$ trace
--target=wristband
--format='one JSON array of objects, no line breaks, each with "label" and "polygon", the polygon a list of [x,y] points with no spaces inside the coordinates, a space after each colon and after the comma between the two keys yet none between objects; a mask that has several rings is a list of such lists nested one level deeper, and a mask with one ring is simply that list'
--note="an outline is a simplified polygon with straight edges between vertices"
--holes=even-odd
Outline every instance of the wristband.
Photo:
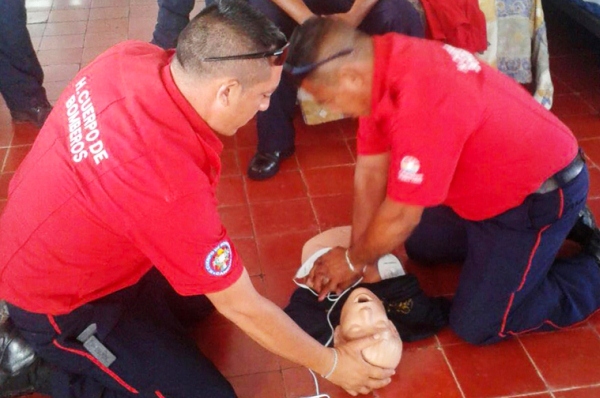
[{"label": "wristband", "polygon": [[349,255],[349,247],[345,252],[345,257],[347,264],[351,271],[356,273],[356,270],[354,266],[350,260]]},{"label": "wristband", "polygon": [[333,365],[331,369],[326,375],[322,375],[323,378],[327,379],[332,375],[335,370],[337,366],[338,360],[338,353],[336,349],[334,348],[332,348],[334,355],[334,360]]}]

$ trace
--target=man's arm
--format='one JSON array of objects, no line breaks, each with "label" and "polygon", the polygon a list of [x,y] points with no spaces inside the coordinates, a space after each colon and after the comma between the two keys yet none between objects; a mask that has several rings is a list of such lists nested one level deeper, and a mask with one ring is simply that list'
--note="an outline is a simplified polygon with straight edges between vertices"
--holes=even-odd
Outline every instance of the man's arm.
[{"label": "man's arm", "polygon": [[[254,288],[245,270],[239,280],[225,290],[207,295],[218,311],[234,323],[260,345],[272,352],[323,375],[327,374],[334,366],[334,354],[332,349],[323,346],[300,329],[281,309],[258,293]],[[366,393],[374,389],[380,388],[388,384],[393,371],[372,366],[363,360],[361,353],[362,349],[375,343],[377,336],[350,343],[337,348],[339,353],[338,364],[329,380],[353,394]]]},{"label": "man's arm", "polygon": [[350,10],[345,13],[335,14],[332,16],[343,21],[356,28],[361,24],[363,20],[377,2],[379,0],[355,0]]},{"label": "man's arm", "polygon": [[296,21],[296,23],[301,24],[308,19],[314,15],[312,12],[305,4],[302,0],[272,0],[275,4],[281,8],[287,15]]},{"label": "man's arm", "polygon": [[358,156],[355,168],[354,183],[354,199],[353,212],[352,235],[351,244],[356,243],[359,238],[363,235],[378,209],[385,198],[387,185],[387,175],[389,167],[390,157],[389,152],[384,154],[370,155],[366,156],[362,155]]}]

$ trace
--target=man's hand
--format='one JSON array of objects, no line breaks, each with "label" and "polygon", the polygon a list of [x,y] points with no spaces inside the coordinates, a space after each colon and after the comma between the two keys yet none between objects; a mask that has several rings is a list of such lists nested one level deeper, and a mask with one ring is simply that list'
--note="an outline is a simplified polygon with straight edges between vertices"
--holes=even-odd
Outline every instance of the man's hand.
[{"label": "man's hand", "polygon": [[374,335],[335,346],[339,355],[337,367],[328,379],[341,387],[353,396],[360,394],[368,394],[373,390],[381,388],[385,386],[391,382],[391,376],[395,373],[394,369],[385,369],[371,365],[364,360],[362,356],[362,350],[377,343],[381,336],[379,335]]},{"label": "man's hand", "polygon": [[319,301],[323,300],[329,292],[335,292],[339,294],[359,279],[362,273],[362,268],[352,271],[347,263],[345,254],[346,249],[342,247],[336,247],[331,250],[317,259],[307,278],[306,284],[319,293]]}]

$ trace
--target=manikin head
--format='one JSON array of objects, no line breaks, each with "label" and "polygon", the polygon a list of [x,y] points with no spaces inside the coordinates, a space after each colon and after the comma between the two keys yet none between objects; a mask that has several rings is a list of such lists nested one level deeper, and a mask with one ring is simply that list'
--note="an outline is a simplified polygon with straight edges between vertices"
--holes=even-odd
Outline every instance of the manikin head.
[{"label": "manikin head", "polygon": [[340,324],[336,327],[334,335],[334,345],[342,344],[346,342],[377,334],[381,336],[379,342],[367,348],[362,351],[363,357],[370,364],[386,368],[397,368],[402,355],[402,342],[394,325],[388,318],[384,307],[380,299],[368,289],[360,287],[353,290],[349,295],[341,311]]},{"label": "manikin head", "polygon": [[339,20],[325,17],[313,17],[306,21],[300,26],[296,28],[291,38],[289,53],[284,69],[295,79],[296,83],[313,96],[316,102],[334,112],[354,117],[368,115],[371,110],[371,98],[373,71],[373,45],[370,37]]},{"label": "manikin head", "polygon": [[171,62],[171,72],[175,83],[185,98],[211,128],[218,133],[225,135],[233,135],[239,127],[244,125],[258,112],[268,109],[271,95],[279,83],[284,58],[287,53],[285,37],[274,24],[244,1],[238,0],[222,0],[202,10],[186,27],[179,36],[176,53]]}]

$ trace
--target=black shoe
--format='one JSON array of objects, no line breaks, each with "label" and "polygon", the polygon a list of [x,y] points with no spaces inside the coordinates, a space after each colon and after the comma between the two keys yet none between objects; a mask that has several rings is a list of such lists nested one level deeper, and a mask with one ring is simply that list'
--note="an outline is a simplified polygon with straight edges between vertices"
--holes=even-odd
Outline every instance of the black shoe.
[{"label": "black shoe", "polygon": [[269,152],[257,152],[249,163],[247,173],[250,178],[254,180],[264,180],[273,177],[279,170],[281,161],[288,158],[294,154],[295,148],[293,147],[290,149],[285,151]]},{"label": "black shoe", "polygon": [[46,394],[50,394],[50,380],[51,368],[39,359],[36,356],[32,348],[25,342],[16,329],[9,318],[0,325],[0,397],[4,398],[17,397],[30,394],[34,392],[38,392]]},{"label": "black shoe", "polygon": [[578,218],[575,224],[572,228],[567,237],[567,239],[575,242],[579,244],[585,248],[589,243],[594,234],[600,232],[597,226],[593,214],[587,206],[580,211]]},{"label": "black shoe", "polygon": [[14,375],[4,375],[0,376],[0,398],[12,398],[30,395],[35,392],[46,395],[51,395],[51,381],[52,367],[37,357],[34,362],[26,368]]},{"label": "black shoe", "polygon": [[24,122],[30,122],[34,124],[39,128],[41,128],[46,120],[52,109],[51,104],[46,101],[45,103],[39,106],[32,107],[28,109],[22,110],[12,110],[10,111],[13,121],[17,123]]}]

